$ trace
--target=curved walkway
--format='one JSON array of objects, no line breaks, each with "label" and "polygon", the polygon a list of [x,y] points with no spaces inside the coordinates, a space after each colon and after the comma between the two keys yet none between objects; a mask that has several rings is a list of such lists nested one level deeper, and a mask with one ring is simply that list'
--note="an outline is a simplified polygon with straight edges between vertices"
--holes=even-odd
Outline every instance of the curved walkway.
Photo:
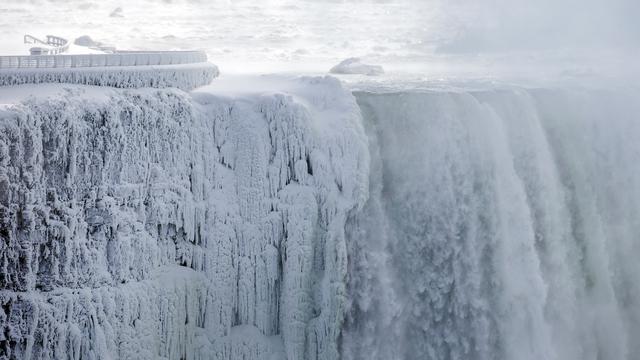
[{"label": "curved walkway", "polygon": [[56,55],[3,56],[0,56],[0,69],[47,68],[68,68],[91,67],[120,66],[139,66],[189,64],[207,62],[207,55],[201,51],[150,51],[146,52],[138,51],[120,51],[112,54]]},{"label": "curved walkway", "polygon": [[47,35],[46,41],[41,40],[31,35],[24,35],[24,44],[39,44],[45,47],[34,47],[30,49],[31,55],[54,55],[66,52],[69,47],[69,40],[56,36],[51,35]]},{"label": "curved walkway", "polygon": [[23,84],[52,83],[65,83],[116,87],[123,88],[156,87],[174,87],[186,90],[209,84],[218,74],[218,69],[215,65],[208,63],[206,54],[201,51],[182,51],[148,52],[137,51],[127,52],[121,51],[111,54],[57,55],[8,56],[0,56],[0,86],[7,86]]}]

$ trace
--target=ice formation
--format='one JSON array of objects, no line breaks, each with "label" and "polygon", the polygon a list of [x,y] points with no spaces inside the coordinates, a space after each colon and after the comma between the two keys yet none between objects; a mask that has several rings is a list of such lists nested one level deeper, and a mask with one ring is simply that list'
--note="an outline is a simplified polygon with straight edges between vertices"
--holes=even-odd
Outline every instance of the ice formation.
[{"label": "ice formation", "polygon": [[640,94],[636,89],[596,90],[579,89],[525,90],[358,92],[352,95],[335,78],[229,81],[228,87],[206,87],[190,93],[174,89],[116,89],[48,84],[0,89],[0,173],[0,358],[61,359],[258,359],[279,360],[336,359],[539,360],[634,360],[640,358],[640,261],[640,209],[640,120]]},{"label": "ice formation", "polygon": [[561,90],[504,90],[467,92],[421,91],[379,94],[361,93],[357,95],[369,137],[371,160],[370,197],[363,211],[349,225],[349,309],[342,338],[343,359],[596,360],[630,360],[640,358],[640,243],[637,238],[640,231],[640,142],[640,93],[635,89],[602,91],[573,89]]},{"label": "ice formation", "polygon": [[330,69],[330,72],[334,74],[355,74],[366,75],[371,76],[384,74],[384,70],[382,66],[376,65],[372,65],[363,63],[360,58],[354,58],[349,58],[341,62]]},{"label": "ice formation", "polygon": [[72,68],[46,68],[0,69],[0,86],[47,83],[61,83],[106,86],[124,88],[132,88],[153,87],[157,88],[172,87],[184,90],[192,90],[197,87],[209,84],[219,73],[217,66],[209,63],[197,63],[195,64],[145,66],[123,66]]},{"label": "ice formation", "polygon": [[0,358],[17,359],[335,359],[344,310],[347,263],[344,225],[366,198],[368,166],[366,140],[354,97],[332,77],[294,80],[304,93],[272,93],[231,98],[206,93],[189,94],[173,89],[127,90],[62,85],[57,94],[29,98],[0,107]]},{"label": "ice formation", "polygon": [[73,43],[76,45],[86,47],[98,47],[103,45],[103,43],[96,41],[89,36],[87,35],[82,35],[75,39]]},{"label": "ice formation", "polygon": [[109,15],[109,17],[116,18],[124,17],[123,12],[123,11],[122,7],[116,7]]}]

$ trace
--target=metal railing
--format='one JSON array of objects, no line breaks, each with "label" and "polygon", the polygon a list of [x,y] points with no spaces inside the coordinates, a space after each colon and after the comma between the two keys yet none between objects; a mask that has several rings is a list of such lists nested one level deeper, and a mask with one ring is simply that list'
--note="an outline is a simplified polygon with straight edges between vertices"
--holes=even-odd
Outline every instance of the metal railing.
[{"label": "metal railing", "polygon": [[35,47],[30,49],[31,55],[54,55],[66,52],[69,48],[69,44],[68,40],[60,37],[51,35],[47,35],[46,41],[41,40],[28,34],[24,36],[24,44],[41,44],[49,47]]},{"label": "metal railing", "polygon": [[25,69],[48,68],[77,68],[94,67],[129,66],[169,65],[199,63],[208,61],[205,53],[201,51],[178,51],[156,52],[135,52],[118,52],[111,54],[58,55],[5,56],[0,56],[0,69]]}]

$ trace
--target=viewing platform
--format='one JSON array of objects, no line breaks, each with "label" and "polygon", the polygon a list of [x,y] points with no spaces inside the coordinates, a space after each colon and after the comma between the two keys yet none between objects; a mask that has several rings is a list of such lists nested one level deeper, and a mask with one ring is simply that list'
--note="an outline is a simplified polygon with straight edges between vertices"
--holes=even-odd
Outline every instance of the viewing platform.
[{"label": "viewing platform", "polygon": [[207,62],[207,55],[202,51],[120,51],[110,47],[98,47],[99,53],[81,54],[67,54],[70,44],[66,39],[50,35],[44,41],[26,34],[25,43],[42,45],[30,49],[31,55],[17,56],[0,56],[0,86],[45,83],[66,83],[130,88],[149,87],[175,87],[186,90],[209,84],[219,74],[217,66]]},{"label": "viewing platform", "polygon": [[24,36],[24,44],[36,44],[41,45],[37,47],[33,47],[29,50],[31,55],[54,55],[66,52],[69,48],[69,44],[68,40],[63,38],[51,35],[47,35],[46,40],[44,41],[37,38],[28,34]]}]

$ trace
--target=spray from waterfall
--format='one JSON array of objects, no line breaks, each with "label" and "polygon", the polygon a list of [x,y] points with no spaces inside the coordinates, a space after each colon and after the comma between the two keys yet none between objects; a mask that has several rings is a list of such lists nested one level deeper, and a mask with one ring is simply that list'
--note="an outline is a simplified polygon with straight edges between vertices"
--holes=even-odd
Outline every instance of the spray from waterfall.
[{"label": "spray from waterfall", "polygon": [[639,250],[640,171],[636,165],[640,152],[640,145],[634,140],[640,133],[638,92],[552,91],[505,90],[470,93],[424,93],[357,94],[369,135],[372,158],[371,197],[359,219],[351,224],[349,241],[352,261],[349,277],[350,306],[341,348],[346,359],[553,359],[561,360],[604,359],[632,360],[640,357],[640,348],[633,339],[640,337],[640,266],[634,256]]}]

